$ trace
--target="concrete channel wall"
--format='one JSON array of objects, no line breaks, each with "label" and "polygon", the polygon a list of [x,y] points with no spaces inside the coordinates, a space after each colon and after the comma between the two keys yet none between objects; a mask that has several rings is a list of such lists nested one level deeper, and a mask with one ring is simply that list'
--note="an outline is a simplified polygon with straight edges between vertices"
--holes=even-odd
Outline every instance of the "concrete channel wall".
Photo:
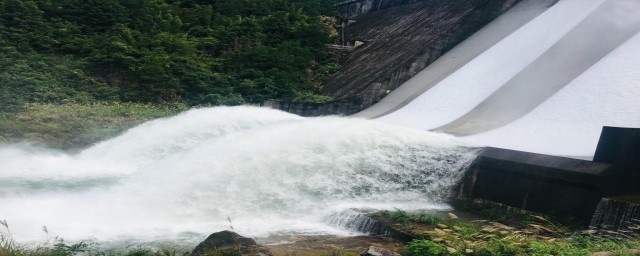
[{"label": "concrete channel wall", "polygon": [[475,199],[483,199],[531,211],[554,214],[561,217],[574,218],[585,224],[589,224],[602,198],[616,196],[632,196],[639,195],[640,185],[640,129],[604,127],[594,161],[582,160],[496,148],[487,148],[478,156],[461,185],[459,198],[470,203]]}]

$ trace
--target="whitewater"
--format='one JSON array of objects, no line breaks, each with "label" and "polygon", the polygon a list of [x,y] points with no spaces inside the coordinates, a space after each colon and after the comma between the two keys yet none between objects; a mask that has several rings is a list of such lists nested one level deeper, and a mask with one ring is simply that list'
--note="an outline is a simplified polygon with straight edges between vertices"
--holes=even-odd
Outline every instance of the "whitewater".
[{"label": "whitewater", "polygon": [[174,240],[194,244],[210,233],[231,228],[246,236],[259,237],[280,232],[345,235],[355,234],[353,230],[334,225],[330,217],[348,209],[409,210],[445,210],[449,208],[445,203],[451,189],[460,178],[466,165],[475,157],[476,149],[468,147],[454,137],[365,120],[334,117],[306,118],[274,110],[254,107],[218,107],[191,110],[177,116],[151,121],[134,128],[115,138],[105,141],[76,154],[70,154],[23,144],[0,146],[0,218],[8,221],[12,235],[19,241],[37,241],[44,239],[43,226],[52,234],[68,240],[95,239],[102,242]]},{"label": "whitewater", "polygon": [[[214,231],[232,229],[243,235],[258,238],[280,233],[355,235],[340,218],[354,214],[352,210],[450,210],[446,200],[481,146],[487,145],[547,154],[571,156],[592,156],[603,125],[637,128],[640,123],[640,73],[636,70],[640,62],[640,20],[636,14],[640,7],[635,0],[563,0],[548,8],[526,12],[516,8],[500,22],[481,30],[474,41],[464,43],[452,51],[466,57],[444,63],[411,80],[412,88],[364,117],[380,117],[375,120],[334,117],[305,118],[271,109],[244,106],[193,109],[177,116],[150,121],[77,153],[64,152],[29,144],[0,144],[0,219],[9,223],[9,231],[0,226],[0,233],[12,235],[17,241],[39,243],[53,234],[72,241],[91,239],[104,243],[166,241],[180,241],[192,246]],[[486,110],[485,115],[495,117],[515,109],[525,101],[514,100],[543,90],[531,90],[551,83],[537,83],[544,77],[560,86],[528,108],[517,112],[514,119],[499,120],[490,125],[483,124],[482,113],[462,118],[473,111],[504,100],[516,102],[510,106]],[[589,52],[590,46],[604,40],[576,44],[605,31],[628,31],[627,36],[602,44],[608,48],[595,58],[582,61],[580,53],[567,56],[568,49]],[[465,121],[448,130],[474,130],[461,137],[426,131],[455,123],[458,119]],[[565,64],[564,59],[576,59],[584,68],[567,75]],[[491,97],[510,87],[516,97]],[[500,26],[510,21],[528,22],[521,25]],[[492,128],[475,131],[473,125]],[[553,76],[557,70],[569,77]],[[478,42],[485,43],[484,48],[476,49]],[[605,24],[595,31],[593,24]]]}]

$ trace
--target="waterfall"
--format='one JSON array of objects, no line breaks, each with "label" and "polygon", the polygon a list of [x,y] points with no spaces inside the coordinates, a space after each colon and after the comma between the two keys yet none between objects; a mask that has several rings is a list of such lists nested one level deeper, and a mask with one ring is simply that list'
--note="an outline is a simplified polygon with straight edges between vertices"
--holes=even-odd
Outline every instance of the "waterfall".
[{"label": "waterfall", "polygon": [[615,230],[623,232],[635,232],[636,234],[640,234],[640,204],[621,201],[608,198],[603,198],[598,205],[595,213],[592,218],[590,226],[594,228]]}]

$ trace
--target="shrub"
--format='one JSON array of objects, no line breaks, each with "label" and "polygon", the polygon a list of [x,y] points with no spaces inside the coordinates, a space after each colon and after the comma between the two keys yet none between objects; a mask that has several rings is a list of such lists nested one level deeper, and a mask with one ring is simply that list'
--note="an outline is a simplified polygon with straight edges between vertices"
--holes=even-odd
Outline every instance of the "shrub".
[{"label": "shrub", "polygon": [[405,248],[403,255],[412,256],[423,256],[428,255],[433,256],[448,255],[448,252],[444,246],[428,240],[414,240],[408,244]]}]

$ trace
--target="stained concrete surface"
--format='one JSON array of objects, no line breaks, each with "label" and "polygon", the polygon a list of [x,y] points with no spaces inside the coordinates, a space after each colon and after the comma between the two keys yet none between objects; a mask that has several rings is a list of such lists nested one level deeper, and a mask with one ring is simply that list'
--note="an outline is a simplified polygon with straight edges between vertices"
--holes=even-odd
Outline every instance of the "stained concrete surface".
[{"label": "stained concrete surface", "polygon": [[625,1],[617,1],[609,0],[604,3],[550,49],[528,66],[467,114],[450,123],[434,130],[457,135],[469,135],[489,131],[514,121],[530,112],[616,48],[640,31],[640,15],[632,16],[625,14]]},{"label": "stained concrete surface", "polygon": [[392,91],[379,102],[372,106],[358,113],[353,115],[354,117],[369,118],[376,118],[392,112],[406,105],[464,65],[539,15],[553,5],[556,1],[546,0],[523,0],[516,5],[504,14],[500,16],[467,39],[453,48],[399,87]]},{"label": "stained concrete surface", "polygon": [[366,43],[350,53],[341,63],[342,68],[323,85],[323,94],[330,96],[336,100],[357,99],[362,103],[363,109],[377,102],[389,92],[419,72],[446,52],[507,10],[519,1],[507,0],[458,0],[444,1],[426,0],[368,13],[357,18],[355,23],[346,27],[347,41],[359,40]]}]

